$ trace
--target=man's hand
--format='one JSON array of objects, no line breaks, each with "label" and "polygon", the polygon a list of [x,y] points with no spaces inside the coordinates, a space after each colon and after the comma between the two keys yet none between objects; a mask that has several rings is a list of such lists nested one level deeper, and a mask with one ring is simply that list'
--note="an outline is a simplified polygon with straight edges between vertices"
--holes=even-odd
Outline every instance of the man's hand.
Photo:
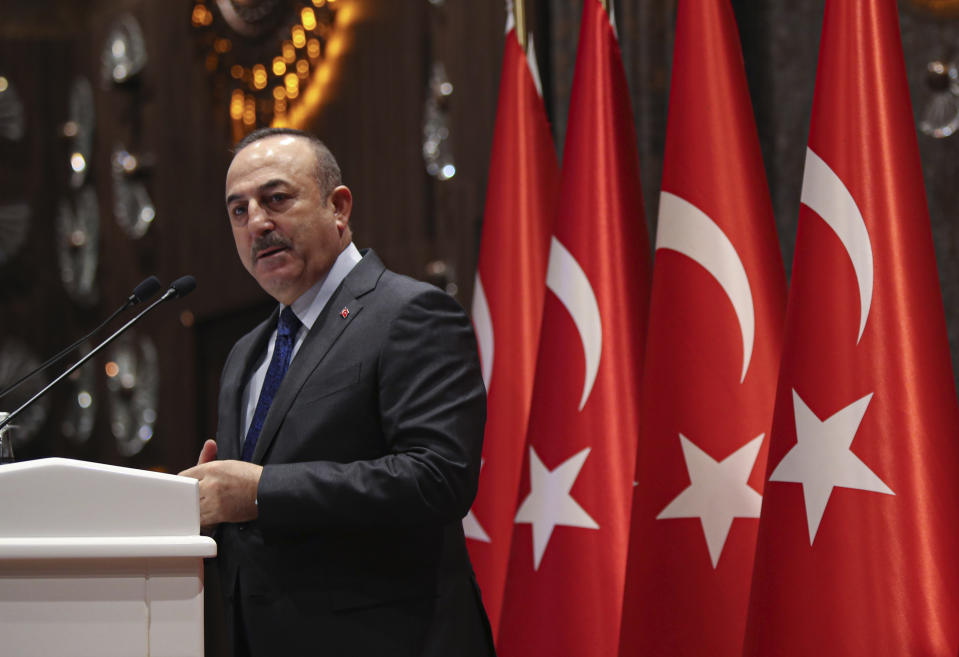
[{"label": "man's hand", "polygon": [[201,451],[197,465],[178,474],[199,480],[200,523],[204,527],[210,527],[223,522],[242,522],[255,519],[259,513],[256,503],[257,487],[263,466],[242,461],[229,460],[215,461],[217,450],[215,441],[211,439],[206,441]]},{"label": "man's hand", "polygon": [[197,465],[201,465],[215,460],[217,455],[217,445],[214,439],[207,439],[202,448],[198,460]]}]

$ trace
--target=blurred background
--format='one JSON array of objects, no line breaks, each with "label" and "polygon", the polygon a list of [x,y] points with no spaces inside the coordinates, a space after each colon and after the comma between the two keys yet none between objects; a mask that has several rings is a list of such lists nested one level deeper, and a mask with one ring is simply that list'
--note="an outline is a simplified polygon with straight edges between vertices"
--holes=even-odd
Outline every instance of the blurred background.
[{"label": "blurred background", "polygon": [[[233,143],[253,128],[278,123],[313,131],[330,145],[354,194],[353,230],[358,247],[373,247],[390,268],[440,285],[470,308],[496,105],[506,11],[502,0],[5,0],[0,11],[0,388],[103,321],[147,275],[156,274],[164,284],[186,273],[197,277],[198,289],[183,301],[168,302],[22,416],[15,446],[18,459],[59,456],[174,472],[193,464],[203,439],[214,435],[219,370],[233,342],[263,318],[274,305],[238,262],[223,205],[223,182]],[[733,0],[784,260],[791,263],[824,0]],[[900,23],[954,363],[959,346],[959,0],[900,0]],[[675,0],[616,0],[614,9],[633,103],[648,224],[654,233],[669,87]],[[527,15],[540,65],[545,101],[561,154],[582,0],[527,0]],[[61,370],[56,369],[0,401],[0,410],[12,410]],[[220,654],[215,616],[208,654]]]}]

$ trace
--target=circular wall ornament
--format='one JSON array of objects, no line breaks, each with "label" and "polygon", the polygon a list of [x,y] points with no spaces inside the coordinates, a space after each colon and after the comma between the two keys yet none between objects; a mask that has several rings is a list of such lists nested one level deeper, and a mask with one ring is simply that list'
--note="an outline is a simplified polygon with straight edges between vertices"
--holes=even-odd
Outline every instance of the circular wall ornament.
[{"label": "circular wall ornament", "polygon": [[8,204],[0,205],[0,266],[10,260],[22,247],[27,235],[31,217],[30,206],[25,202],[16,202]]},{"label": "circular wall ornament", "polygon": [[23,104],[12,83],[8,78],[0,74],[0,137],[13,141],[19,141],[25,135],[25,121]]},{"label": "circular wall ornament", "polygon": [[[37,367],[41,363],[30,349],[19,340],[12,338],[0,343],[0,389],[4,389]],[[49,397],[42,397],[14,419],[13,424],[18,427],[16,434],[18,442],[14,446],[15,450],[22,445],[31,441],[42,428],[48,417],[50,404]],[[40,391],[47,382],[42,373],[25,382],[1,401],[3,411],[12,412]]]},{"label": "circular wall ornament", "polygon": [[959,127],[959,69],[955,61],[934,60],[927,64],[927,83],[925,91],[927,99],[920,113],[921,117],[918,124],[921,131],[930,137],[943,138],[954,135]]},{"label": "circular wall ornament", "polygon": [[156,216],[156,211],[143,179],[141,162],[136,156],[128,152],[121,143],[115,147],[111,160],[111,165],[114,194],[114,216],[120,226],[131,238],[138,239],[147,233]]},{"label": "circular wall ornament", "polygon": [[132,14],[124,13],[118,17],[111,27],[104,43],[101,58],[101,74],[104,84],[124,84],[141,72],[147,63],[147,54],[142,31],[138,22]]},{"label": "circular wall ornament", "polygon": [[80,188],[86,180],[92,157],[95,118],[92,86],[86,77],[78,77],[72,82],[68,105],[68,119],[63,126],[63,134],[71,140],[70,157],[70,167],[71,171],[70,186],[75,189]]},{"label": "circular wall ornament", "polygon": [[[73,443],[86,443],[93,431],[97,406],[96,389],[96,361],[95,357],[68,377],[69,386],[71,393],[66,403],[65,413],[61,425],[61,434]],[[80,350],[82,355],[88,354],[92,347],[88,343]]]},{"label": "circular wall ornament", "polygon": [[255,37],[276,27],[289,9],[289,3],[282,0],[216,0],[216,5],[227,24],[238,33],[246,37]]},{"label": "circular wall ornament", "polygon": [[441,61],[435,61],[432,67],[429,86],[424,106],[423,119],[423,137],[422,152],[427,172],[438,180],[445,181],[453,177],[456,172],[450,139],[450,98],[453,92],[453,86],[446,73],[445,67]]},{"label": "circular wall ornament", "polygon": [[106,365],[109,414],[111,430],[120,453],[125,456],[132,456],[140,452],[153,436],[156,419],[159,387],[159,372],[157,350],[150,337],[132,335],[128,333],[116,340],[110,352],[110,359]]},{"label": "circular wall ornament", "polygon": [[73,202],[67,199],[61,200],[56,223],[58,261],[62,283],[70,296],[76,301],[88,305],[97,302],[96,278],[99,256],[99,206],[95,190],[88,185],[76,193]]}]

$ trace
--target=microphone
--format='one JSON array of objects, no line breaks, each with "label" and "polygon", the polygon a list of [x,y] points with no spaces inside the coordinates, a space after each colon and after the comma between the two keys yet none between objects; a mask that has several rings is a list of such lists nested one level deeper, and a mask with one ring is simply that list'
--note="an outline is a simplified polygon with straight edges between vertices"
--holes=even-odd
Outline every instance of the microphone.
[{"label": "microphone", "polygon": [[122,306],[116,310],[103,322],[90,332],[46,361],[42,364],[13,383],[0,392],[0,399],[16,389],[25,381],[59,361],[64,357],[101,330],[121,313],[127,309],[152,297],[159,291],[162,286],[156,276],[150,276],[138,284]]},{"label": "microphone", "polygon": [[128,298],[123,307],[125,309],[153,297],[159,291],[162,286],[160,282],[156,276],[150,276],[137,285],[133,292]]},{"label": "microphone", "polygon": [[174,292],[174,298],[181,298],[193,291],[196,287],[196,279],[191,275],[185,275],[172,282],[168,291]]},{"label": "microphone", "polygon": [[197,282],[193,276],[187,275],[175,280],[163,295],[125,324],[57,377],[27,401],[0,421],[0,431],[9,424],[14,418],[31,405],[58,383],[80,367],[96,354],[111,343],[157,306],[170,298],[181,298],[194,290]]}]

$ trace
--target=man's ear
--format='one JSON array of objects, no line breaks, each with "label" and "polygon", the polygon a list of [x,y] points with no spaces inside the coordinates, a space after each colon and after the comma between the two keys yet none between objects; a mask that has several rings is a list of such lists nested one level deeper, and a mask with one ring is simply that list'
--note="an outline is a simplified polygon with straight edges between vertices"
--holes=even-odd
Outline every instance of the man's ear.
[{"label": "man's ear", "polygon": [[330,194],[330,203],[332,204],[337,225],[341,233],[348,228],[352,207],[352,194],[348,187],[341,185],[335,188]]}]

